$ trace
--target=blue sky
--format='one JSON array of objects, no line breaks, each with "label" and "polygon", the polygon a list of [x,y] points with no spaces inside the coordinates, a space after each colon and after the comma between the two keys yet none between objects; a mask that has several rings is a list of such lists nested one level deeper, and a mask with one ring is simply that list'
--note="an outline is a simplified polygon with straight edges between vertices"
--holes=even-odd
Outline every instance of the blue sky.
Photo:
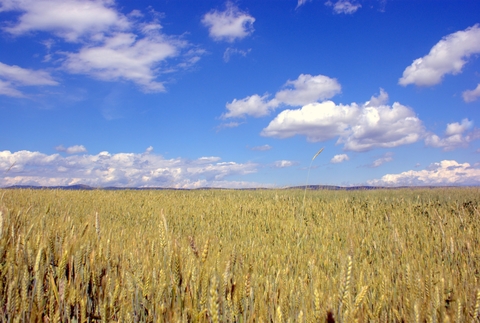
[{"label": "blue sky", "polygon": [[[241,1],[0,0],[0,187],[15,185],[66,185],[83,184],[99,187],[279,187],[304,185],[311,164],[309,184],[398,186],[403,185],[480,185],[480,177],[480,1],[339,0]],[[312,158],[322,146],[324,151],[312,162]]]}]

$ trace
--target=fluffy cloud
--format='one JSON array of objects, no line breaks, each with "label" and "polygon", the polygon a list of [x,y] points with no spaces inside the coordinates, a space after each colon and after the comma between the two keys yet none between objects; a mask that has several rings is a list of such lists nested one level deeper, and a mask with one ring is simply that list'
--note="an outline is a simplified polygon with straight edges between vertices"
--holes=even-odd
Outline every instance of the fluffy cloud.
[{"label": "fluffy cloud", "polygon": [[299,106],[333,97],[341,91],[341,87],[337,80],[321,75],[314,76],[307,74],[302,74],[295,80],[288,80],[284,86],[285,89],[276,93],[275,100],[281,103],[292,106]]},{"label": "fluffy cloud", "polygon": [[237,39],[242,39],[254,32],[253,25],[255,18],[242,11],[231,2],[227,2],[225,11],[220,11],[214,10],[204,15],[202,22],[209,30],[210,37],[217,41],[222,41],[233,42]]},{"label": "fluffy cloud", "polygon": [[434,46],[426,56],[417,59],[409,66],[404,70],[402,78],[399,79],[399,84],[405,86],[409,84],[414,84],[418,86],[430,86],[440,83],[445,74],[456,74],[460,73],[468,58],[472,55],[480,53],[480,26],[477,24],[464,30],[453,33],[445,37]]},{"label": "fluffy cloud", "polygon": [[383,186],[411,186],[434,185],[480,185],[480,168],[476,167],[472,167],[469,163],[459,163],[454,160],[444,160],[440,162],[432,164],[426,169],[418,171],[411,170],[397,174],[388,174],[379,179],[368,181],[368,185]]},{"label": "fluffy cloud", "polygon": [[467,90],[462,93],[462,94],[464,101],[468,103],[477,100],[480,96],[480,84],[478,84],[476,88],[473,90]]},{"label": "fluffy cloud", "polygon": [[233,118],[244,117],[248,115],[255,117],[260,117],[268,115],[275,107],[275,106],[271,101],[267,101],[268,95],[260,96],[256,94],[239,100],[235,99],[230,103],[227,103],[226,106],[228,112],[222,115],[222,118]]},{"label": "fluffy cloud", "polygon": [[300,109],[293,110],[289,109],[283,111],[263,130],[261,134],[268,137],[287,138],[296,135],[305,135],[309,141],[315,142],[328,140],[335,137],[341,136],[347,133],[351,125],[358,117],[360,109],[355,103],[350,106],[336,105],[331,101],[326,101],[321,103],[313,103],[306,105]]},{"label": "fluffy cloud", "polygon": [[280,161],[276,161],[273,165],[274,168],[284,168],[293,166],[297,164],[297,163],[292,161],[286,160],[278,160]]},{"label": "fluffy cloud", "polygon": [[0,62],[0,95],[3,95],[15,97],[22,97],[25,95],[17,88],[24,86],[35,86],[50,85],[48,86],[58,85],[58,83],[52,78],[48,72],[40,70],[33,70],[27,69],[14,65],[13,66],[4,64]]},{"label": "fluffy cloud", "polygon": [[473,122],[467,119],[463,119],[461,123],[456,122],[448,124],[445,131],[445,137],[441,138],[435,134],[431,133],[427,134],[425,141],[425,145],[439,148],[443,148],[443,150],[448,151],[458,148],[463,147],[467,147],[470,142],[479,138],[480,138],[480,129],[475,129],[465,135],[462,134],[473,127]]},{"label": "fluffy cloud", "polygon": [[305,135],[310,142],[324,141],[339,137],[337,143],[344,143],[344,150],[359,151],[365,151],[377,148],[390,148],[416,142],[422,137],[424,130],[421,120],[417,118],[413,110],[396,102],[391,107],[386,105],[372,105],[382,103],[389,97],[382,90],[380,95],[361,105],[354,103],[347,105],[337,105],[331,101],[308,104],[299,109],[288,109],[283,111],[262,131],[261,135],[270,137],[285,138],[297,135]]},{"label": "fluffy cloud", "polygon": [[17,22],[11,26],[3,28],[4,30],[12,34],[17,35],[35,31],[45,31],[52,32],[58,36],[64,38],[68,41],[76,41],[81,37],[87,34],[95,34],[104,32],[105,30],[116,29],[124,30],[130,27],[130,23],[126,17],[118,13],[113,5],[115,1],[109,0],[24,0],[20,1],[4,0],[0,0],[0,11],[17,11],[22,12]]},{"label": "fluffy cloud", "polygon": [[[64,40],[73,43],[70,47],[78,46],[78,50],[55,53],[63,55],[62,64],[63,70],[71,73],[84,74],[106,81],[128,80],[138,85],[146,92],[160,92],[165,90],[163,83],[156,80],[161,73],[170,72],[191,67],[199,60],[204,50],[192,50],[190,44],[179,37],[165,35],[161,32],[162,27],[155,17],[152,21],[142,21],[143,15],[137,10],[127,16],[118,12],[114,5],[114,0],[26,0],[22,1],[0,0],[0,11],[14,11],[22,13],[16,22],[10,22],[9,27],[2,28],[14,36],[39,31],[51,33]],[[3,82],[0,86],[0,91],[5,92],[10,90]],[[168,63],[175,60],[175,65]],[[11,92],[13,96],[19,93]],[[51,60],[50,53],[47,60]]]},{"label": "fluffy cloud", "polygon": [[342,162],[350,160],[347,154],[337,154],[339,155],[335,155],[330,161],[330,163],[334,163],[334,164],[338,163],[342,163]]},{"label": "fluffy cloud", "polygon": [[235,118],[248,116],[259,117],[267,115],[281,105],[298,106],[330,98],[341,92],[341,87],[337,80],[323,75],[318,75],[314,76],[307,74],[302,74],[295,80],[290,80],[285,83],[282,90],[278,91],[273,99],[269,99],[268,93],[262,96],[255,94],[239,100],[235,99],[230,103],[225,104],[228,112],[222,115],[222,118]]},{"label": "fluffy cloud", "polygon": [[65,148],[63,145],[60,145],[54,148],[60,152],[65,152],[68,154],[74,154],[87,152],[87,149],[82,145],[76,145]]},{"label": "fluffy cloud", "polygon": [[360,4],[355,1],[343,0],[339,0],[334,3],[330,0],[326,2],[325,1],[325,5],[332,7],[333,7],[333,11],[338,14],[352,14],[358,10],[361,6]]},{"label": "fluffy cloud", "polygon": [[142,154],[128,153],[111,154],[107,152],[102,152],[96,155],[75,155],[64,157],[59,154],[48,155],[39,152],[23,151],[14,152],[6,151],[0,152],[0,169],[4,170],[0,179],[0,186],[23,185],[42,185],[46,186],[84,184],[96,187],[114,186],[119,187],[164,187],[185,188],[208,187],[250,187],[261,186],[257,183],[237,182],[231,183],[225,180],[228,176],[249,174],[256,172],[257,165],[253,163],[222,162],[219,157],[204,157],[194,160],[189,160],[180,158],[170,159],[165,159],[161,156],[152,153],[152,148],[150,147]]}]

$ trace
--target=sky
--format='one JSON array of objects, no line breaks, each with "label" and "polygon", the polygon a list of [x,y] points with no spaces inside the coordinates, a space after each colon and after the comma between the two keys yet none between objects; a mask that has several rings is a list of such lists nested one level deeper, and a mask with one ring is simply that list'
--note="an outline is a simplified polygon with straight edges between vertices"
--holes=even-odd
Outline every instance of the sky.
[{"label": "sky", "polygon": [[245,188],[258,187],[278,188],[303,185],[374,186],[480,185],[480,1],[460,0],[268,0],[264,1],[122,0],[0,0],[0,188],[14,185],[61,186],[82,184],[97,187]]}]

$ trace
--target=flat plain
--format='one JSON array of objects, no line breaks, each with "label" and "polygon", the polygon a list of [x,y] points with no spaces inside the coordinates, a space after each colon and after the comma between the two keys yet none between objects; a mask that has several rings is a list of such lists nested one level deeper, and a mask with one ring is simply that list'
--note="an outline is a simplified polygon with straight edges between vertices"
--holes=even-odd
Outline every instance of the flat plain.
[{"label": "flat plain", "polygon": [[308,191],[303,205],[304,190],[153,190],[83,191],[18,189],[0,190],[0,321],[5,322],[311,322],[478,322],[480,309],[480,188],[438,188],[434,189],[401,189],[358,191]]}]

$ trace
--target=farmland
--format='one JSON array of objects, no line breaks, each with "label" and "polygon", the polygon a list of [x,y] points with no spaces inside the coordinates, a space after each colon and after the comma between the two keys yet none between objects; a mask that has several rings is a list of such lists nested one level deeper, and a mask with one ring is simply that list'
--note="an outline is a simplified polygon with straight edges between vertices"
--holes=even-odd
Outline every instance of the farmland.
[{"label": "farmland", "polygon": [[303,190],[260,190],[124,191],[0,190],[0,321],[6,322],[356,322],[478,322],[480,310],[480,188],[438,188],[359,191],[308,191],[303,205]]}]

